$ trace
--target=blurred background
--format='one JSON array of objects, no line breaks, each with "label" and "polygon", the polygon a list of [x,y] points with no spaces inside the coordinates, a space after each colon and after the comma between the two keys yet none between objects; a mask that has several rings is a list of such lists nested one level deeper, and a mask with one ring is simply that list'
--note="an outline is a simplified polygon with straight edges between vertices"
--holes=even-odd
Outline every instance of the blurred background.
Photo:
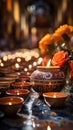
[{"label": "blurred background", "polygon": [[53,33],[55,29],[59,27],[61,25],[66,24],[73,25],[73,1],[71,0],[0,0],[0,50],[3,51],[13,51],[13,50],[26,48],[29,49],[38,48],[38,43],[41,38],[47,33]]}]

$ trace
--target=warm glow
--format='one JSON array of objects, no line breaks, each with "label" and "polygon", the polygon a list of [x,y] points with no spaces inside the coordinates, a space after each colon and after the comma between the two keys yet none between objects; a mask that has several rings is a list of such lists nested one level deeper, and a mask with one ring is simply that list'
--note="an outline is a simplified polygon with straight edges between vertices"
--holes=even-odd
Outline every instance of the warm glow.
[{"label": "warm glow", "polygon": [[29,66],[29,69],[33,68],[32,67],[31,63]]},{"label": "warm glow", "polygon": [[47,126],[47,130],[51,130],[51,127],[49,126]]},{"label": "warm glow", "polygon": [[47,64],[47,66],[48,68],[51,64],[51,60],[50,58]]},{"label": "warm glow", "polygon": [[27,61],[31,60],[31,56],[29,54],[25,59],[25,61]]},{"label": "warm glow", "polygon": [[12,55],[8,55],[7,59],[8,57],[9,61],[12,57]]},{"label": "warm glow", "polygon": [[2,63],[0,65],[2,67],[5,65]]},{"label": "warm glow", "polygon": [[17,68],[19,68],[20,67],[18,63],[16,63],[15,66]]},{"label": "warm glow", "polygon": [[38,64],[35,62],[33,62],[33,66],[36,66]]},{"label": "warm glow", "polygon": [[1,58],[0,60],[0,64],[2,62]]},{"label": "warm glow", "polygon": [[56,98],[56,95],[54,93],[53,98]]},{"label": "warm glow", "polygon": [[24,70],[26,73],[28,69],[26,68],[24,68]]},{"label": "warm glow", "polygon": [[41,64],[43,60],[44,59],[40,57],[37,62],[37,64]]},{"label": "warm glow", "polygon": [[21,58],[17,58],[17,62],[21,62]]},{"label": "warm glow", "polygon": [[7,9],[8,11],[12,11],[12,0],[7,0]]},{"label": "warm glow", "polygon": [[20,13],[18,0],[15,0],[14,3],[14,18],[17,23],[20,23],[20,15],[19,17]]},{"label": "warm glow", "polygon": [[27,71],[27,75],[30,75],[29,71],[28,73]]},{"label": "warm glow", "polygon": [[3,59],[5,61],[7,61],[7,56],[4,56]]},{"label": "warm glow", "polygon": [[34,27],[33,26],[31,30],[32,34],[36,34],[37,33],[37,29]]},{"label": "warm glow", "polygon": [[19,91],[18,93],[17,91],[17,95],[20,95]]},{"label": "warm glow", "polygon": [[10,103],[9,101],[9,105],[12,105],[11,101]]}]

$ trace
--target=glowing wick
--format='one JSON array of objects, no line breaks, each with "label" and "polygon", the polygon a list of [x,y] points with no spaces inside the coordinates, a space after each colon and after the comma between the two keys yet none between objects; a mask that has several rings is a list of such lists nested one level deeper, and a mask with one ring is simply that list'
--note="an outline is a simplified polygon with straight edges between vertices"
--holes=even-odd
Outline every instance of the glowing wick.
[{"label": "glowing wick", "polygon": [[54,93],[53,98],[56,98],[56,95]]},{"label": "glowing wick", "polygon": [[23,70],[27,72],[28,69],[27,68],[23,68],[25,69]]},{"label": "glowing wick", "polygon": [[47,129],[47,130],[51,130],[51,128],[48,124]]},{"label": "glowing wick", "polygon": [[16,68],[19,68],[19,64],[17,62],[15,65]]},{"label": "glowing wick", "polygon": [[32,67],[31,63],[29,66],[29,69],[33,68]]},{"label": "glowing wick", "polygon": [[9,101],[9,105],[12,105],[11,101],[10,103]]},{"label": "glowing wick", "polygon": [[21,58],[17,58],[17,62],[21,62]]},{"label": "glowing wick", "polygon": [[36,66],[38,64],[35,62],[33,62],[33,66]]},{"label": "glowing wick", "polygon": [[5,65],[2,63],[0,65],[2,67]]},{"label": "glowing wick", "polygon": [[47,66],[48,68],[51,64],[51,60],[50,58],[47,64]]}]

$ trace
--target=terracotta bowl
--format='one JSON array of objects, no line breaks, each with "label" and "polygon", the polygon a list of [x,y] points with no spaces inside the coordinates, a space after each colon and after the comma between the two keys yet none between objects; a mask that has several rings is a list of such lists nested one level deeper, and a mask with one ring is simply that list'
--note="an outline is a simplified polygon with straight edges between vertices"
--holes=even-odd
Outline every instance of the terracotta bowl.
[{"label": "terracotta bowl", "polygon": [[60,107],[65,105],[65,102],[68,96],[66,93],[58,92],[46,92],[48,93],[43,93],[44,100],[50,108],[51,106],[55,107],[60,106]]},{"label": "terracotta bowl", "polygon": [[13,77],[7,76],[5,77],[0,77],[0,82],[3,81],[10,82],[11,83],[15,81],[15,78]]},{"label": "terracotta bowl", "polygon": [[24,98],[25,100],[30,92],[29,90],[25,89],[9,89],[11,90],[7,90],[6,93],[7,95],[12,96],[19,96]]},{"label": "terracotta bowl", "polygon": [[10,85],[14,88],[21,88],[28,89],[28,91],[31,87],[31,83],[29,82],[24,82],[20,81],[22,82],[19,81],[17,82],[15,82]]},{"label": "terracotta bowl", "polygon": [[25,81],[29,82],[30,80],[30,76],[20,75],[19,78],[20,79],[18,80]]},{"label": "terracotta bowl", "polygon": [[11,78],[18,79],[19,78],[18,74],[14,73],[8,73],[5,75]]},{"label": "terracotta bowl", "polygon": [[7,116],[13,116],[17,113],[20,108],[21,110],[22,105],[24,101],[24,99],[20,97],[11,96],[9,97],[4,97],[0,98],[0,110],[4,112]]}]

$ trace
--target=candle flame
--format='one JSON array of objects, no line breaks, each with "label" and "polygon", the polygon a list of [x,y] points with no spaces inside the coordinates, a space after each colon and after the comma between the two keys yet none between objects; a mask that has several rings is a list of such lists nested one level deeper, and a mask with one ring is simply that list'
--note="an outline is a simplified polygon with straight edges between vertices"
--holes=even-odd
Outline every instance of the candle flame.
[{"label": "candle flame", "polygon": [[27,68],[23,68],[25,69],[23,70],[27,72],[29,70]]},{"label": "candle flame", "polygon": [[29,69],[33,68],[32,67],[31,63],[29,66]]},{"label": "candle flame", "polygon": [[33,66],[36,66],[38,64],[35,62],[33,62]]},{"label": "candle flame", "polygon": [[56,95],[54,93],[53,97],[56,98]]},{"label": "candle flame", "polygon": [[47,66],[48,68],[51,64],[51,60],[50,58],[47,64]]},{"label": "candle flame", "polygon": [[5,65],[2,63],[0,63],[0,66],[3,67]]},{"label": "candle flame", "polygon": [[21,62],[21,58],[17,58],[17,62]]},{"label": "candle flame", "polygon": [[19,68],[19,64],[17,62],[15,65],[16,68]]},{"label": "candle flame", "polygon": [[11,101],[10,103],[9,101],[9,105],[12,105]]},{"label": "candle flame", "polygon": [[47,130],[51,130],[51,128],[48,124],[47,129]]}]

